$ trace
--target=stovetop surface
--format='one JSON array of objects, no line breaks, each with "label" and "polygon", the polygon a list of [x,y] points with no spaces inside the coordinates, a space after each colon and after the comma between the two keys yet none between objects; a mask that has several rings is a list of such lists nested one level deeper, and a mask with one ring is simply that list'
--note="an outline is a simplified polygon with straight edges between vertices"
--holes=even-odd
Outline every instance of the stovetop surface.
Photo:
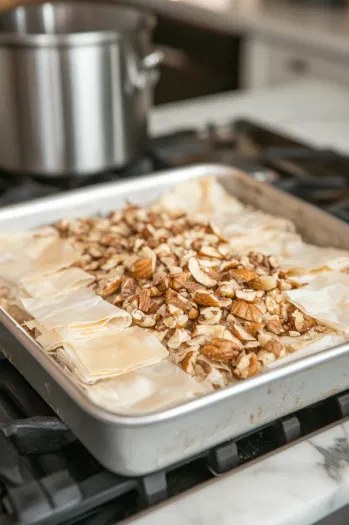
[{"label": "stovetop surface", "polygon": [[[248,435],[224,444],[167,471],[132,479],[115,475],[102,468],[7,360],[2,358],[0,362],[0,522],[15,525],[55,525],[72,523],[94,525],[107,525],[116,523],[144,508],[167,498],[175,496],[220,474],[277,449],[281,446],[349,416],[349,392],[343,393],[277,421]],[[201,132],[189,129],[152,140],[147,157],[125,170],[82,179],[41,180],[31,177],[0,172],[0,206],[21,202],[104,181],[120,180],[133,175],[142,175],[165,168],[205,162],[230,164],[242,169],[257,179],[275,185],[327,210],[345,220],[349,220],[349,160],[331,151],[316,150],[245,120],[241,120],[225,127],[209,126]]]},{"label": "stovetop surface", "polygon": [[245,171],[257,179],[277,186],[295,195],[327,210],[345,220],[349,220],[349,159],[331,150],[318,150],[248,121],[243,119],[224,126],[208,125],[204,130],[185,129],[150,140],[148,155],[124,169],[86,177],[46,179],[20,174],[7,173],[0,170],[0,206],[22,202],[98,183],[121,180],[136,175],[145,177],[148,173],[174,167],[207,162],[233,165]]}]

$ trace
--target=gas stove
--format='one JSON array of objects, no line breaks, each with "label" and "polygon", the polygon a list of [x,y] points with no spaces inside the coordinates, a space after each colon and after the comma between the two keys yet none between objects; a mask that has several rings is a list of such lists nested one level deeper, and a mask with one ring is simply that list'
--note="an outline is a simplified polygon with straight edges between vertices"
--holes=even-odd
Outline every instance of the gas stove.
[{"label": "gas stove", "polygon": [[[139,478],[124,478],[111,473],[99,465],[90,454],[8,361],[2,357],[0,361],[0,522],[13,525],[56,525],[72,523],[94,525],[111,525],[136,515],[140,510],[182,493],[195,486],[274,451],[287,444],[349,416],[349,391],[334,396],[232,441],[223,444],[167,470]],[[344,219],[349,221],[349,160],[331,151],[316,150],[246,120],[240,120],[227,126],[209,126],[202,131],[186,129],[151,141],[148,156],[123,171],[106,173],[92,178],[48,181],[5,173],[0,173],[0,206],[7,205],[105,181],[116,180],[135,175],[145,176],[151,171],[183,165],[206,162],[230,164],[242,169],[258,180],[280,187]]]}]

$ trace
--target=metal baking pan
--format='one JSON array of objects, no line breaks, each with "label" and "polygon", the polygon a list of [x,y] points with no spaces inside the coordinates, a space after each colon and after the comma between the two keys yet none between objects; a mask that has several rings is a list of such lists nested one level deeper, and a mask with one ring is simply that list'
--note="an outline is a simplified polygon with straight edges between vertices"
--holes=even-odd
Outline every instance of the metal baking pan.
[{"label": "metal baking pan", "polygon": [[[94,405],[55,362],[4,312],[0,310],[0,332],[2,351],[70,428],[101,464],[113,472],[128,476],[141,475],[158,470],[194,455],[215,445],[242,435],[269,422],[345,389],[349,388],[349,343],[283,366],[251,379],[167,410],[140,416],[116,415]],[[217,176],[228,190],[243,201],[263,210],[292,219],[306,239],[320,245],[349,248],[349,226],[324,212],[276,189],[257,182],[237,170],[219,165],[199,165],[192,167],[177,169],[127,181],[104,184],[2,209],[0,213],[0,231],[18,231],[50,223],[62,218],[108,212],[123,205],[126,199],[145,206],[176,184],[190,178],[211,175]]]}]

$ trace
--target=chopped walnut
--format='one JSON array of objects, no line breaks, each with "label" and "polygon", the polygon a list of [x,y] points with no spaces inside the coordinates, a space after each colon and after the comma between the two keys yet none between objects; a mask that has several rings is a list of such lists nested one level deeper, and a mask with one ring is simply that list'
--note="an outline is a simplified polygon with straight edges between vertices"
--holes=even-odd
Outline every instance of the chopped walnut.
[{"label": "chopped walnut", "polygon": [[254,352],[247,354],[242,354],[238,361],[236,366],[234,370],[234,374],[236,378],[245,379],[257,375],[260,369],[260,365],[256,355]]},{"label": "chopped walnut", "polygon": [[162,211],[147,210],[130,204],[123,210],[112,212],[107,218],[83,219],[72,221],[62,221],[55,226],[60,236],[69,240],[81,254],[80,266],[96,278],[91,287],[101,296],[131,314],[134,323],[153,333],[168,349],[171,359],[185,371],[201,380],[206,378],[217,389],[236,379],[246,379],[255,375],[266,365],[291,351],[292,345],[286,348],[279,341],[280,335],[296,338],[312,330],[320,332],[326,329],[286,301],[282,292],[298,287],[280,267],[277,258],[256,252],[241,256],[234,253],[234,246],[223,238],[214,224],[184,213],[178,214]]}]

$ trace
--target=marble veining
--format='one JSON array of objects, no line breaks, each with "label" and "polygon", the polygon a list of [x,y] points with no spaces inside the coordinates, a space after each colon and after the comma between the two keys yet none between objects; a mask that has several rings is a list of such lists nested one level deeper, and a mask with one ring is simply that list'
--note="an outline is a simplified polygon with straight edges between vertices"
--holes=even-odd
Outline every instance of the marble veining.
[{"label": "marble veining", "polygon": [[314,445],[309,441],[323,457],[323,461],[322,465],[329,476],[338,483],[342,482],[343,476],[343,472],[345,468],[349,466],[349,445],[347,437],[336,438],[333,445],[328,446],[328,449],[321,446]]},{"label": "marble veining", "polygon": [[323,517],[349,503],[349,421],[337,425],[323,432],[285,448],[278,452],[268,456],[206,483],[180,496],[162,504],[128,521],[134,525],[177,525],[180,521],[181,525],[255,525],[259,524],[276,525],[311,525]]}]

